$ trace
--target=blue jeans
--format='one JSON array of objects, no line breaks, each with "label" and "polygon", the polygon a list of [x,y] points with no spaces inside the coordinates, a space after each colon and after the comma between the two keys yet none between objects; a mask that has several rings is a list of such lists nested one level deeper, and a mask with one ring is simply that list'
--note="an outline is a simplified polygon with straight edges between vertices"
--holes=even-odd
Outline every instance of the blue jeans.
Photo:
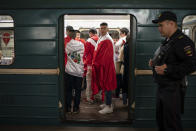
[{"label": "blue jeans", "polygon": [[105,92],[106,100],[106,105],[111,105],[112,103],[112,91],[107,91]]}]

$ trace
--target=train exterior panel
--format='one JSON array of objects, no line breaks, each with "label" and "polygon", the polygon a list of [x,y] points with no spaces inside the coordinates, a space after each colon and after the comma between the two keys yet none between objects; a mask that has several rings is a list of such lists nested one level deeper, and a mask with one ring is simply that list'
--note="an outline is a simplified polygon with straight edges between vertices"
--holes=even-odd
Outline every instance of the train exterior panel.
[{"label": "train exterior panel", "polygon": [[[151,20],[155,18],[161,11],[170,10],[176,13],[178,18],[178,24],[181,26],[184,17],[188,15],[196,15],[196,4],[194,0],[171,1],[139,0],[123,0],[119,1],[115,0],[102,1],[92,0],[94,1],[64,0],[42,0],[16,1],[9,0],[0,2],[0,15],[10,15],[14,21],[14,32],[15,58],[12,65],[0,65],[0,124],[58,124],[62,123],[61,117],[63,117],[65,112],[59,110],[59,101],[64,102],[64,89],[63,85],[67,82],[63,80],[64,65],[63,58],[63,36],[64,38],[63,25],[64,21],[63,17],[65,14],[76,15],[117,15],[128,14],[134,16],[135,20],[131,21],[133,34],[132,43],[130,47],[131,60],[130,75],[130,81],[129,86],[134,87],[131,93],[134,95],[136,106],[135,108],[134,119],[132,126],[137,127],[155,127],[155,102],[156,86],[150,74],[140,74],[141,71],[150,70],[148,66],[148,61],[152,56],[155,50],[159,45],[162,39],[157,29],[156,25],[152,24]],[[196,127],[196,116],[195,112],[196,106],[196,89],[195,74],[188,77],[189,81],[189,85],[185,101],[185,113],[183,117],[183,121],[184,127]]]}]

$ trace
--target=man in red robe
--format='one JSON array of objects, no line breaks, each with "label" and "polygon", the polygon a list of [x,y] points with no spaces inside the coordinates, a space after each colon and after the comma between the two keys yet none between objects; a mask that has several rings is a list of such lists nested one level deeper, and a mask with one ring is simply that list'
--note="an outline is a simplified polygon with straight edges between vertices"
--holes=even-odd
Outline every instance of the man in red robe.
[{"label": "man in red robe", "polygon": [[86,60],[85,62],[87,63],[85,63],[87,66],[86,81],[86,100],[87,102],[92,103],[94,99],[92,96],[91,79],[92,81],[92,63],[93,55],[96,44],[98,40],[97,32],[95,28],[91,28],[89,31],[89,33],[90,39],[89,37],[85,44],[85,48],[86,46],[84,54]]},{"label": "man in red robe", "polygon": [[115,90],[117,86],[116,81],[116,77],[114,61],[114,44],[112,39],[108,33],[108,27],[107,23],[101,23],[100,26],[100,33],[101,35],[96,45],[93,57],[92,66],[92,87],[93,95],[97,94],[101,89],[102,91],[102,100],[104,100],[104,96],[106,96],[105,104],[100,105],[100,107],[103,109],[98,112],[101,114],[113,113],[112,98],[112,90]]}]

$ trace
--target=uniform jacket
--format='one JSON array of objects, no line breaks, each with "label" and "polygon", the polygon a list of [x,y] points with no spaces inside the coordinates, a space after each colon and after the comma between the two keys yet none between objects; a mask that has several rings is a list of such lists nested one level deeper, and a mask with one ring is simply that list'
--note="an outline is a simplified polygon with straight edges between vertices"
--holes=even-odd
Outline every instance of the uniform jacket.
[{"label": "uniform jacket", "polygon": [[191,39],[190,38],[182,33],[180,30],[178,30],[170,37],[169,41],[165,40],[162,44],[162,46],[166,45],[170,40],[172,40],[174,41],[169,44],[174,44],[169,49],[167,55],[165,55],[162,61],[162,64],[166,64],[167,66],[167,73],[164,75],[158,75],[153,69],[154,79],[155,77],[155,82],[160,83],[164,83],[171,82],[180,81],[187,75],[195,71],[196,60],[195,51],[195,46]]}]

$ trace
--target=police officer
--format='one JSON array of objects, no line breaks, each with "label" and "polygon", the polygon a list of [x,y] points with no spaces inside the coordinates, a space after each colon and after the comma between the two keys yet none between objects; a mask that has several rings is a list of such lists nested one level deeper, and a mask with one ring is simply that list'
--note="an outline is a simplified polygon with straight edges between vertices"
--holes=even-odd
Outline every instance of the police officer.
[{"label": "police officer", "polygon": [[162,48],[166,52],[161,54],[164,54],[157,63],[152,63],[155,62],[150,59],[149,66],[153,68],[153,76],[156,83],[158,84],[156,110],[156,118],[158,126],[159,131],[182,131],[183,129],[182,127],[181,116],[183,101],[183,96],[182,89],[184,86],[183,82],[185,76],[195,71],[195,47],[193,42],[177,28],[177,18],[175,14],[169,11],[165,11],[160,14],[158,18],[151,22],[158,24],[158,29],[161,35],[166,38],[160,47],[160,53]]}]

